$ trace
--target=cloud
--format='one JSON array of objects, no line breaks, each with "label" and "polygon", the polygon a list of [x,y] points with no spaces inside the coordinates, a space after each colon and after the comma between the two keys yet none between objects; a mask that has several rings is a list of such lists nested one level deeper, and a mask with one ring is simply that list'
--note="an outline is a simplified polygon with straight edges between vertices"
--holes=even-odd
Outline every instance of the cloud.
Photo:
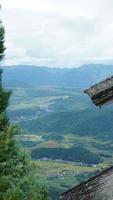
[{"label": "cloud", "polygon": [[100,62],[105,63],[112,63],[113,47],[113,14],[112,10],[113,6],[113,1],[109,0],[109,2],[105,0],[78,0],[61,0],[41,0],[43,1],[35,0],[9,0],[11,1],[3,0],[3,6],[2,17],[5,25],[6,31],[6,44],[7,48],[6,55],[7,62],[20,63],[34,64],[54,66],[64,66],[68,67],[72,66],[76,66],[80,64],[92,62],[96,63]]}]

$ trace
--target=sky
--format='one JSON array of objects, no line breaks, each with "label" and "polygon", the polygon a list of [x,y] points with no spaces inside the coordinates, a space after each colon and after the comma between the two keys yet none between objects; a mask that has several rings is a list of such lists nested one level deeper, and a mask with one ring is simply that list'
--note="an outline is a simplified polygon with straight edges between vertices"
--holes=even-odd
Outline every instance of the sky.
[{"label": "sky", "polygon": [[77,67],[83,64],[92,63],[96,63],[113,64],[113,0],[105,1],[107,0],[39,0],[0,0],[2,7],[1,15],[2,21],[5,27],[6,33],[6,48],[7,46],[5,62],[7,64],[30,64],[42,66],[59,67]]}]

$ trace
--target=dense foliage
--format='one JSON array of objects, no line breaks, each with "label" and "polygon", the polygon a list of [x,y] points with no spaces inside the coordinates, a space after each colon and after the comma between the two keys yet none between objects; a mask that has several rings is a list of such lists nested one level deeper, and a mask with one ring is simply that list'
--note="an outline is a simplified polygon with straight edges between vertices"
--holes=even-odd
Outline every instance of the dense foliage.
[{"label": "dense foliage", "polygon": [[32,155],[33,159],[49,158],[56,159],[67,160],[65,161],[80,162],[90,164],[98,164],[101,160],[98,155],[95,154],[84,148],[80,147],[77,147],[68,149],[64,148],[41,148],[35,149],[32,151]]},{"label": "dense foliage", "polygon": [[89,110],[89,109],[81,111],[77,111],[75,110],[71,111],[59,112],[54,112],[48,113],[42,116],[38,117],[36,118],[38,119],[31,119],[31,123],[28,122],[30,121],[21,122],[20,125],[24,128],[30,132],[35,133],[56,133],[57,135],[60,134],[69,134],[67,133],[77,134],[83,136],[98,136],[102,137],[113,138],[113,125],[112,121],[113,109],[112,107],[106,107],[105,108],[98,110],[95,107],[95,111],[94,109]]},{"label": "dense foliage", "polygon": [[[19,148],[16,142],[15,137],[15,135],[20,132],[19,131],[15,126],[10,124],[9,119],[6,113],[6,111],[11,93],[10,91],[6,91],[2,86],[2,71],[0,68],[0,200],[47,200],[48,198],[47,191],[43,188],[40,190],[37,186],[33,173],[33,170],[28,157],[26,153]],[[4,54],[5,47],[4,46],[4,32],[5,32],[3,27],[1,24],[0,29],[0,51],[1,59],[3,58]]]}]

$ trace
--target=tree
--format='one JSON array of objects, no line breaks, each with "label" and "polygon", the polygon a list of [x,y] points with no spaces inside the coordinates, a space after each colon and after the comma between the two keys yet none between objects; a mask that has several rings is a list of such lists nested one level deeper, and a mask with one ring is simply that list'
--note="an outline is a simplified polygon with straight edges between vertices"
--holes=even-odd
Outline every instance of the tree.
[{"label": "tree", "polygon": [[[2,83],[2,69],[0,69],[0,200],[48,200],[47,190],[43,189],[37,189],[37,186],[33,171],[32,166],[30,163],[29,157],[27,155],[17,144],[15,137],[16,134],[19,134],[19,131],[17,127],[11,124],[7,115],[6,110],[9,103],[9,99],[11,95],[11,91],[7,91],[3,88]],[[4,56],[5,47],[4,46],[4,36],[5,32],[1,22],[0,23],[0,60],[2,60]]]}]

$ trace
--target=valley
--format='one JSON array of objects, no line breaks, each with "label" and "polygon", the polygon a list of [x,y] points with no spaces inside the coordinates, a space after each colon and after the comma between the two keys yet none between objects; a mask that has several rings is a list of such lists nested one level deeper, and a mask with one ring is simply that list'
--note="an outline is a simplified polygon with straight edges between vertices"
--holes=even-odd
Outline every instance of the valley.
[{"label": "valley", "polygon": [[[73,81],[68,84],[70,85],[65,85],[61,78],[56,80],[51,79],[50,75],[45,78],[47,83],[41,83],[41,78],[37,83],[37,78],[31,78],[28,72],[29,77],[25,80],[25,74],[20,73],[21,77],[13,79],[11,73],[18,73],[18,67],[13,69],[5,68],[5,78],[7,74],[8,69],[9,76],[7,80],[4,84],[7,89],[11,89],[13,93],[8,110],[7,110],[11,121],[19,126],[22,130],[22,135],[17,135],[17,140],[20,145],[30,151],[34,168],[37,176],[37,181],[48,186],[50,195],[53,199],[57,199],[59,194],[89,178],[103,169],[113,164],[113,122],[112,118],[113,114],[113,105],[108,105],[100,109],[95,107],[87,96],[83,92],[84,88],[88,87],[92,84],[91,73],[88,77],[88,83],[83,77],[85,78],[87,71],[87,66],[85,72],[82,72],[83,68],[80,68],[80,72],[82,76],[81,82],[77,82],[77,75],[78,71],[76,71]],[[93,82],[105,77],[108,73],[112,75],[112,67],[102,73],[97,73],[99,67],[93,68]],[[44,67],[40,73],[45,76],[44,74]],[[58,73],[58,72],[50,69],[51,72]],[[46,73],[49,69],[50,68],[46,68]],[[39,73],[39,69],[37,69],[37,74]],[[64,69],[63,73],[68,71]],[[16,81],[19,79],[20,82]],[[23,71],[25,71],[24,67]]]}]

